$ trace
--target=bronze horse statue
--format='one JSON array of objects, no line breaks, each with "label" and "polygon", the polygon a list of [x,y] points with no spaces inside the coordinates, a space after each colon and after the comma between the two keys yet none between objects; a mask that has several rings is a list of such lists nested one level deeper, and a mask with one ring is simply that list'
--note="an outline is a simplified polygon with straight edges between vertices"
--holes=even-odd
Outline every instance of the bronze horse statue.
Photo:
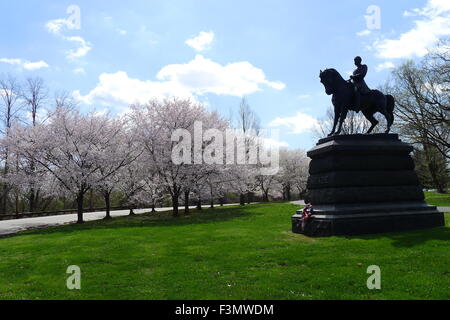
[{"label": "bronze horse statue", "polygon": [[[323,71],[320,71],[320,82],[324,85],[326,94],[332,95],[332,101],[334,108],[334,123],[333,128],[329,136],[341,133],[342,125],[346,118],[349,110],[352,110],[357,112],[361,111],[366,119],[370,121],[371,126],[367,132],[367,134],[371,133],[374,128],[378,123],[374,116],[377,111],[384,115],[387,121],[387,128],[385,133],[389,133],[394,117],[393,112],[395,103],[393,95],[385,95],[378,90],[370,90],[370,93],[361,95],[360,104],[360,108],[355,107],[355,99],[354,84],[346,80],[334,69],[327,69]],[[339,120],[339,125],[336,132],[336,127]]]}]

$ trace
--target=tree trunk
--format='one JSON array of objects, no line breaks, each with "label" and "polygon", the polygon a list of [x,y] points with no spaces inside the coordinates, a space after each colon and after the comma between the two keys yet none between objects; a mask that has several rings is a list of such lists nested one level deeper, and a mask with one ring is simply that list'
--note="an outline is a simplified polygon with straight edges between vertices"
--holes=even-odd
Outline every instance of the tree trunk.
[{"label": "tree trunk", "polygon": [[189,214],[189,193],[190,193],[189,191],[185,191],[184,194],[185,199],[184,204],[185,208],[184,209],[184,214],[187,215]]},{"label": "tree trunk", "polygon": [[42,208],[40,211],[46,211],[48,207],[51,203],[53,199],[49,198],[51,199],[47,199],[44,203],[43,201]]},{"label": "tree trunk", "polygon": [[81,190],[78,194],[76,201],[77,201],[77,223],[79,224],[84,223],[83,218],[83,212],[84,196],[84,192],[82,191]]},{"label": "tree trunk", "polygon": [[200,197],[197,202],[197,210],[202,210],[202,202]]},{"label": "tree trunk", "polygon": [[[15,212],[16,218],[19,218],[19,191],[16,187],[15,194]],[[16,171],[18,172],[19,170],[18,155],[16,158]]]},{"label": "tree trunk", "polygon": [[111,219],[110,210],[110,194],[109,192],[105,192],[104,195],[104,199],[106,207],[106,214],[105,219]]},{"label": "tree trunk", "polygon": [[92,211],[93,211],[93,206],[94,208],[93,201],[93,190],[91,189],[89,193],[89,210]]},{"label": "tree trunk", "polygon": [[29,205],[29,212],[34,212],[35,208],[35,195],[34,188],[32,187],[30,188]]},{"label": "tree trunk", "polygon": [[299,199],[301,200],[305,200],[304,199],[305,195],[304,197],[305,190],[302,188],[298,188],[299,195]]},{"label": "tree trunk", "polygon": [[4,180],[3,185],[2,196],[1,213],[3,214],[7,214],[7,205],[8,191],[8,187],[6,181],[8,180],[6,179],[8,172],[8,150],[7,147],[5,151],[4,162],[4,167],[3,176]]},{"label": "tree trunk", "polygon": [[290,186],[286,186],[286,199],[287,201],[291,201],[291,192],[290,188],[291,190]]},{"label": "tree trunk", "polygon": [[179,199],[178,194],[174,193],[174,195],[172,197],[173,212],[173,216],[176,217],[180,216],[179,215]]},{"label": "tree trunk", "polygon": [[[30,185],[30,189],[29,208],[29,212],[33,212],[35,211],[37,199],[35,191],[35,187],[33,182],[31,182]],[[30,165],[30,169],[33,175],[35,174],[35,165],[34,160],[32,160]],[[18,168],[18,163],[16,164],[17,168]],[[17,160],[18,162],[18,159]]]},{"label": "tree trunk", "polygon": [[240,205],[245,205],[245,196],[242,192],[240,195]]},{"label": "tree trunk", "polygon": [[210,189],[210,208],[214,208],[214,199],[213,192],[213,188],[212,184],[209,185]]},{"label": "tree trunk", "polygon": [[152,210],[151,212],[153,213],[156,212],[155,205],[155,201],[152,202],[152,208],[151,206]]},{"label": "tree trunk", "polygon": [[129,215],[131,216],[135,215],[133,208],[135,206],[131,205],[130,204],[130,208]]},{"label": "tree trunk", "polygon": [[224,206],[224,197],[220,197],[219,200],[220,206]]},{"label": "tree trunk", "polygon": [[17,190],[15,193],[15,210],[16,218],[20,217],[19,216],[19,193]]},{"label": "tree trunk", "polygon": [[263,201],[265,202],[269,202],[268,194],[269,190],[267,189],[263,191]]}]

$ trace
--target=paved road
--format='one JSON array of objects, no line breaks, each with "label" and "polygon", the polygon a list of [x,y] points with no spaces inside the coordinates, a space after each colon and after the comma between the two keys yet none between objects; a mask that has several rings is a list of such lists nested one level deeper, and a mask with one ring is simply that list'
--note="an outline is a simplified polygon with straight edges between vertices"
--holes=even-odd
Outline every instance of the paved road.
[{"label": "paved road", "polygon": [[298,200],[296,201],[291,201],[292,204],[301,205],[305,205],[305,204],[304,200]]},{"label": "paved road", "polygon": [[[57,225],[75,223],[77,220],[77,213],[73,214],[70,214],[30,218],[7,220],[0,221],[0,236],[11,234],[30,229],[43,228]],[[96,212],[84,213],[84,220],[86,221],[99,220],[104,218],[106,213],[103,211]],[[129,214],[129,210],[116,210],[111,212],[111,216],[114,217],[125,216]],[[149,212],[151,209],[134,209],[135,214],[141,214],[145,212]],[[170,211],[173,207],[163,207],[161,208],[156,208],[156,212]],[[226,204],[226,206],[231,205],[239,205],[237,204]],[[184,207],[180,207],[180,211],[184,209]],[[209,205],[205,205],[202,207],[209,207]],[[191,206],[190,208],[195,208],[195,206]]]}]

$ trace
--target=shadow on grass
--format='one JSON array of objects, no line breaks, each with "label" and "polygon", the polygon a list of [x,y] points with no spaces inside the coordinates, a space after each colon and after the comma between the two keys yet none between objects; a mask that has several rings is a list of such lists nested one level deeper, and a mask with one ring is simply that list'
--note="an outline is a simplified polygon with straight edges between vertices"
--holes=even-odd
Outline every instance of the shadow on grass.
[{"label": "shadow on grass", "polygon": [[257,210],[263,206],[256,204],[241,206],[234,206],[210,208],[199,210],[195,209],[191,209],[189,214],[185,215],[182,209],[178,217],[174,217],[171,211],[138,214],[131,216],[113,217],[115,218],[104,220],[106,219],[85,222],[82,224],[70,224],[55,226],[51,226],[40,229],[33,229],[5,236],[4,237],[11,237],[25,235],[34,235],[58,233],[68,233],[85,230],[98,229],[109,229],[133,227],[143,227],[152,226],[165,227],[178,226],[193,224],[197,224],[226,221],[242,217],[249,217],[262,214],[264,213]]},{"label": "shadow on grass", "polygon": [[388,238],[394,241],[392,244],[394,247],[409,248],[426,243],[428,241],[441,241],[448,242],[450,239],[450,227],[441,226],[443,227],[438,227],[426,229],[400,232],[392,233],[383,233],[357,236],[345,237],[351,239],[374,240],[384,238]]}]

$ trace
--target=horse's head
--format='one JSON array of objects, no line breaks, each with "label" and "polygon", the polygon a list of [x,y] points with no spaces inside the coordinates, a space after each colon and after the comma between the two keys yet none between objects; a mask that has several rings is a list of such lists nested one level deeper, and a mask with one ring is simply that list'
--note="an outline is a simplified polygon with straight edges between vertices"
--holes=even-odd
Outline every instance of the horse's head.
[{"label": "horse's head", "polygon": [[320,70],[320,82],[324,85],[326,94],[329,95],[334,94],[336,85],[340,78],[342,81],[343,79],[335,69],[325,69],[324,71]]}]

